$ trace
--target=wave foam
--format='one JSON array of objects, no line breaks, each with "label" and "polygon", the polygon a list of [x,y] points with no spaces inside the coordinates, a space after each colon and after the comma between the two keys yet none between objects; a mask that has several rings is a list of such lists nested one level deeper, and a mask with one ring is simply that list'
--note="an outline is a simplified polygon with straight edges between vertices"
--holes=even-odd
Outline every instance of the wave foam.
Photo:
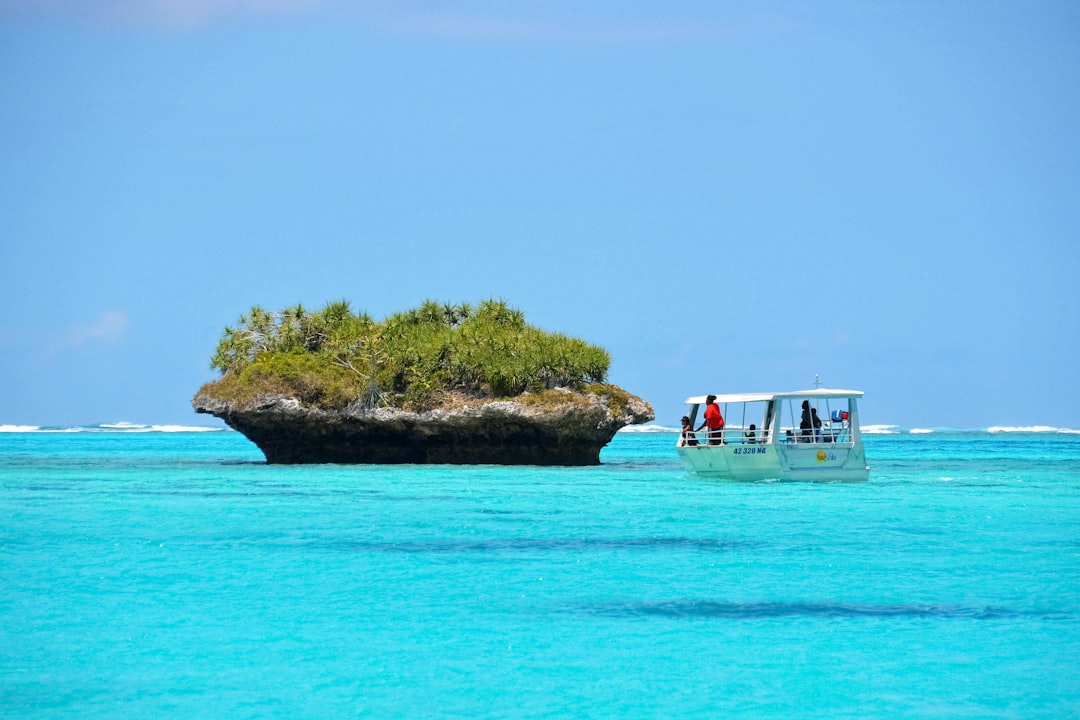
[{"label": "wave foam", "polygon": [[[88,426],[46,426],[15,424],[0,424],[0,433],[179,433],[232,432],[229,427],[195,426],[172,424],[143,424],[122,421]],[[894,424],[870,424],[862,427],[861,432],[866,435],[888,435],[899,434],[922,435],[926,434],[1033,433],[1078,435],[1080,430],[1046,425],[1016,426],[994,426],[984,429],[933,428],[916,427],[904,429]],[[681,428],[652,424],[624,426],[618,432],[632,434],[679,433]],[[729,425],[730,430],[739,430],[737,426]]]},{"label": "wave foam", "polygon": [[874,425],[866,425],[861,427],[862,434],[896,434],[900,433],[900,429],[898,425],[884,424],[876,424]]},{"label": "wave foam", "polygon": [[124,422],[86,426],[51,426],[17,425],[12,424],[0,425],[0,433],[47,433],[51,434],[64,433],[109,433],[128,434],[157,432],[162,433],[181,433],[214,432],[228,431],[230,428],[220,427],[173,425],[146,425]]},{"label": "wave foam", "polygon": [[994,426],[987,429],[988,433],[1052,433],[1075,434],[1080,434],[1080,430],[1037,425],[1035,426]]},{"label": "wave foam", "polygon": [[648,424],[644,425],[626,425],[617,432],[624,433],[676,433],[681,430],[678,428],[672,428],[659,425]]},{"label": "wave foam", "polygon": [[228,430],[229,428],[204,426],[163,425],[150,425],[150,431],[155,432],[215,432]]}]

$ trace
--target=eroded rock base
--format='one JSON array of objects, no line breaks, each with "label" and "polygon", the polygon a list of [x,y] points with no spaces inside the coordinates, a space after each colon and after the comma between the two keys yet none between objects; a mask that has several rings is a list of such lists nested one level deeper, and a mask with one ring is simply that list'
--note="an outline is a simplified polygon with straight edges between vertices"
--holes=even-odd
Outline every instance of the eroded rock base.
[{"label": "eroded rock base", "polygon": [[259,401],[240,405],[199,394],[192,402],[197,411],[217,416],[256,444],[272,464],[321,463],[360,464],[473,464],[582,466],[599,464],[600,451],[624,425],[653,419],[652,408],[640,400],[621,413],[613,413],[606,403],[592,395],[590,403],[570,402],[563,408],[538,410],[514,401],[492,402],[478,406],[418,413],[386,408],[370,412],[326,411],[305,407],[291,397],[263,396]]}]

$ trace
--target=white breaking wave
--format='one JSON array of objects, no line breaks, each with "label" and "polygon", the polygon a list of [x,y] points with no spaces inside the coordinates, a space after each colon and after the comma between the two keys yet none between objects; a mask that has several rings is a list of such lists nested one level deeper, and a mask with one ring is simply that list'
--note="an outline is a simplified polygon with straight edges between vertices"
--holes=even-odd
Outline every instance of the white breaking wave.
[{"label": "white breaking wave", "polygon": [[228,428],[223,427],[172,425],[146,425],[124,422],[87,426],[51,426],[17,425],[12,424],[0,425],[0,433],[121,433],[125,434],[158,432],[163,433],[183,433],[232,431]]},{"label": "white breaking wave", "polygon": [[1019,426],[1015,427],[1003,426],[994,426],[987,429],[988,433],[1052,433],[1075,434],[1080,434],[1080,430],[1036,425],[1038,426]]},{"label": "white breaking wave", "polygon": [[[143,424],[121,421],[88,426],[46,426],[15,424],[0,424],[0,433],[178,433],[233,432],[230,427],[192,426],[173,424]],[[861,432],[868,435],[908,434],[912,435],[966,433],[1034,433],[1080,435],[1080,430],[1046,425],[1016,426],[994,426],[984,429],[926,428],[919,427],[906,429],[894,424],[870,424],[862,427]],[[620,429],[619,433],[679,433],[680,428],[651,424],[626,426]],[[733,431],[742,429],[730,423],[727,428]]]},{"label": "white breaking wave", "polygon": [[1023,433],[1072,434],[1080,434],[1080,430],[1041,425],[1011,427],[1007,426],[993,426],[985,429],[977,428],[966,429],[962,428],[931,428],[917,427],[903,430],[899,425],[888,424],[865,425],[862,429],[862,434],[909,434],[913,435],[932,434]]},{"label": "white breaking wave", "polygon": [[202,426],[163,425],[151,425],[150,430],[154,432],[211,432],[226,431],[230,428]]},{"label": "white breaking wave", "polygon": [[16,433],[35,432],[40,430],[39,426],[23,425],[0,425],[0,432],[11,433]]},{"label": "white breaking wave", "polygon": [[898,425],[880,424],[862,426],[861,431],[864,434],[896,434],[900,433],[900,429]]},{"label": "white breaking wave", "polygon": [[648,424],[644,425],[626,425],[617,432],[624,433],[676,433],[681,430],[678,428],[672,428],[659,425]]}]

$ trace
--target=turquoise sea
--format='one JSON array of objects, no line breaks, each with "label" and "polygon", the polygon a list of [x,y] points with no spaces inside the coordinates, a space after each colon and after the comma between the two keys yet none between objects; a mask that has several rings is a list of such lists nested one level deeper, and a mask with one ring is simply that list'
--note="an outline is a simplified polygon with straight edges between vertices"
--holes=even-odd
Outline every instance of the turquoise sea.
[{"label": "turquoise sea", "polygon": [[603,452],[599,467],[267,466],[255,447],[233,432],[138,432],[100,428],[95,432],[0,432],[0,718],[770,718],[1080,718],[1080,435],[1055,432],[943,432],[867,436],[871,480],[864,484],[730,484],[687,476],[676,461],[671,433],[620,433]]}]

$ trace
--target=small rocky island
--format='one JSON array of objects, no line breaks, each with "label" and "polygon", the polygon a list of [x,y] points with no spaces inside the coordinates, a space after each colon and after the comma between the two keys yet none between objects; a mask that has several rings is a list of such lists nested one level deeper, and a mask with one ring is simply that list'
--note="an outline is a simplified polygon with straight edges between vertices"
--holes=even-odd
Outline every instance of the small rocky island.
[{"label": "small rocky island", "polygon": [[501,301],[488,300],[477,305],[428,303],[377,322],[365,313],[354,313],[346,302],[332,303],[313,313],[298,305],[276,313],[253,307],[235,327],[226,327],[211,364],[223,374],[219,380],[205,384],[191,401],[197,412],[216,415],[260,447],[269,463],[404,463],[598,465],[600,451],[621,427],[654,419],[649,403],[605,381],[611,357],[600,346],[526,325],[523,314]]}]

